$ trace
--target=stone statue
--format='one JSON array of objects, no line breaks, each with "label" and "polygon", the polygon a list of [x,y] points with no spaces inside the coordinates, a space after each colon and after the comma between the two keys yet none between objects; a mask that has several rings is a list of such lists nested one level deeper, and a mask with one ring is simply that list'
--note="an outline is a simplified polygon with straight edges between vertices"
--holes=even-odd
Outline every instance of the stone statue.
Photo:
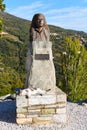
[{"label": "stone statue", "polygon": [[32,87],[37,89],[38,88],[42,89],[47,91],[48,90],[54,91],[55,90],[56,82],[55,75],[55,71],[53,62],[52,49],[52,44],[49,40],[50,36],[50,33],[49,28],[46,22],[46,20],[43,14],[35,14],[33,17],[31,24],[30,31],[30,51],[28,51],[27,55],[27,59],[26,61],[27,65],[26,69],[27,67],[27,71],[26,86],[27,88]]},{"label": "stone statue", "polygon": [[[46,22],[44,15],[40,14],[35,14],[32,20],[30,30],[30,45],[31,47],[27,54],[26,65],[27,74],[26,79],[26,87],[28,88],[19,91],[19,94],[16,99],[17,100],[16,107],[17,111],[16,116],[17,114],[16,120],[17,124],[37,124],[56,123],[62,125],[60,126],[65,126],[66,120],[67,122],[66,115],[66,94],[65,94],[58,88],[56,86],[55,70],[53,62],[52,48],[52,44],[49,40],[50,33],[47,25]],[[24,113],[20,110],[24,109],[25,111]],[[24,114],[24,118],[23,116]],[[26,117],[27,115],[27,119]]]}]

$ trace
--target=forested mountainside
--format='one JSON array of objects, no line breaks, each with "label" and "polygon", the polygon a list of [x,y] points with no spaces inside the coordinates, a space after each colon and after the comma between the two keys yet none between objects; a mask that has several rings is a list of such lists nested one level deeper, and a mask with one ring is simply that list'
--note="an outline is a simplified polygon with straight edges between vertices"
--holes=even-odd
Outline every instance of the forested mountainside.
[{"label": "forested mountainside", "polygon": [[[26,55],[29,44],[29,30],[31,21],[19,18],[10,14],[4,12],[0,12],[0,18],[1,16],[4,20],[4,28],[3,26],[4,33],[3,37],[0,40],[0,95],[3,95],[9,93],[14,93],[15,89],[16,88],[25,86],[25,82],[26,72],[25,67]],[[55,63],[56,75],[57,83],[58,85],[58,80],[60,76],[60,68],[61,62],[60,57],[62,52],[64,51],[63,40],[65,36],[72,36],[72,37],[76,36],[80,38],[85,45],[86,47],[87,45],[87,33],[81,31],[69,30],[64,29],[60,27],[52,26],[54,25],[49,25],[50,31],[50,41],[52,41],[53,45],[54,65]]]}]

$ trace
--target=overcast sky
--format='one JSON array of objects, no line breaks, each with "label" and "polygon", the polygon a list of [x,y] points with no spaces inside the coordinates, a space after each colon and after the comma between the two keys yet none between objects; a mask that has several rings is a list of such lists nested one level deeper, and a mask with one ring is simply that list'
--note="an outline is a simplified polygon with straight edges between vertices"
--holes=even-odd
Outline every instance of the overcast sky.
[{"label": "overcast sky", "polygon": [[28,20],[32,20],[33,15],[37,13],[43,13],[45,15],[47,23],[53,25],[54,25],[67,29],[73,29],[75,30],[87,32],[87,0],[4,0],[5,5],[6,3],[6,8],[5,12],[7,12],[14,15]]}]

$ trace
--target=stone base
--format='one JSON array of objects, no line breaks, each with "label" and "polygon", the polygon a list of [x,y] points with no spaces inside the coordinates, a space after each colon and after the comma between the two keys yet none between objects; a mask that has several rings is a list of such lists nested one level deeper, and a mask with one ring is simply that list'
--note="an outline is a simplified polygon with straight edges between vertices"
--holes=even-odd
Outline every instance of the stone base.
[{"label": "stone base", "polygon": [[17,124],[42,124],[53,123],[64,124],[62,125],[66,124],[66,94],[63,92],[58,88],[56,88],[56,92],[54,93],[52,93],[46,94],[42,96],[38,95],[32,96],[28,98],[24,97],[26,96],[21,96],[17,95],[16,100],[16,116],[17,114],[16,120]]}]

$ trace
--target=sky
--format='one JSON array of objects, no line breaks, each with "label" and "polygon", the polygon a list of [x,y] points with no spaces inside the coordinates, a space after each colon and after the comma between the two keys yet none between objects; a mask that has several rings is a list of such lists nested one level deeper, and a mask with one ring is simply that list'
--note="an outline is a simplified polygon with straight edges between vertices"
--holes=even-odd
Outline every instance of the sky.
[{"label": "sky", "polygon": [[83,31],[87,33],[87,0],[4,0],[5,5],[6,3],[6,8],[5,12],[9,13],[18,17],[29,20],[32,20],[33,15],[37,13],[41,13],[45,15],[47,23],[48,24],[58,26],[67,29],[71,29],[81,31]]}]

